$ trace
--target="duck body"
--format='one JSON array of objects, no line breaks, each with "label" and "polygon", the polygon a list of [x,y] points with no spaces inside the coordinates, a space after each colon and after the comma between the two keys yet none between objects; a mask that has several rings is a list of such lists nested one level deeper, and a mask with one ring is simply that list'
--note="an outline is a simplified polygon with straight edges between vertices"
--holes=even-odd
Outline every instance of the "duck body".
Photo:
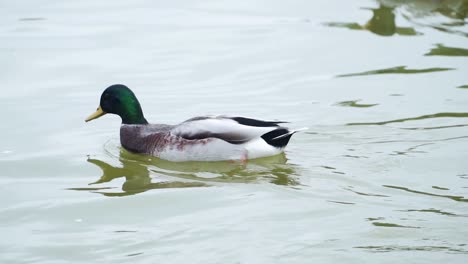
[{"label": "duck body", "polygon": [[276,155],[283,152],[291,137],[296,132],[280,125],[286,122],[272,121],[266,121],[242,117],[214,116],[202,116],[189,119],[177,125],[155,124],[148,123],[144,117],[138,101],[131,90],[122,85],[113,85],[106,89],[101,97],[101,103],[97,111],[86,120],[87,121],[97,118],[107,113],[113,113],[122,117],[122,124],[120,128],[120,140],[122,147],[131,152],[150,155],[165,160],[177,162],[186,161],[201,161],[244,160]]},{"label": "duck body", "polygon": [[[279,126],[277,122],[270,122],[246,118],[221,116],[213,117],[204,116],[190,119],[178,125],[149,124],[137,125],[122,124],[120,130],[120,137],[121,145],[130,152],[148,154],[168,161],[209,161],[232,160],[244,160],[276,155],[283,151],[292,135],[288,129]],[[250,125],[245,122],[240,123],[236,120],[248,121]],[[286,136],[274,140],[272,139],[282,135]]]}]

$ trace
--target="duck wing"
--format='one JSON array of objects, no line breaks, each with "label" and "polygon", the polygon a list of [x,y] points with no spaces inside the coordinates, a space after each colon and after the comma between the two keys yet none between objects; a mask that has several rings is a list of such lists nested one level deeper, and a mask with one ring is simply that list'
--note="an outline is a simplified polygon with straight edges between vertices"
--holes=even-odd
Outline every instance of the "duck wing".
[{"label": "duck wing", "polygon": [[192,140],[211,138],[218,138],[233,144],[242,144],[255,139],[259,138],[268,133],[280,129],[283,131],[288,129],[279,126],[279,124],[287,122],[279,121],[267,121],[241,117],[232,117],[220,116],[214,117],[204,116],[190,119],[178,125],[171,130],[171,134],[187,139]]}]

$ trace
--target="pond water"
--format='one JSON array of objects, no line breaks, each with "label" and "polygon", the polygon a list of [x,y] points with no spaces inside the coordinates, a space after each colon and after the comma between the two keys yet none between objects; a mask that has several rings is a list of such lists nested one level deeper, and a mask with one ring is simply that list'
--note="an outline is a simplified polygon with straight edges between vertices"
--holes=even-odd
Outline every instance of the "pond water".
[{"label": "pond water", "polygon": [[[467,1],[276,1],[142,1],[82,1],[33,0],[2,3],[0,31],[1,103],[0,178],[0,263],[328,263],[340,261],[347,263],[437,263],[441,262],[466,263],[468,256],[468,50]],[[149,122],[174,124],[197,115],[222,114],[291,121],[292,128],[309,127],[307,131],[294,135],[284,155],[242,163],[173,163],[129,153],[121,149],[119,142],[119,117],[109,115],[87,124],[83,120],[96,109],[102,90],[113,83],[124,83],[136,92]]]}]

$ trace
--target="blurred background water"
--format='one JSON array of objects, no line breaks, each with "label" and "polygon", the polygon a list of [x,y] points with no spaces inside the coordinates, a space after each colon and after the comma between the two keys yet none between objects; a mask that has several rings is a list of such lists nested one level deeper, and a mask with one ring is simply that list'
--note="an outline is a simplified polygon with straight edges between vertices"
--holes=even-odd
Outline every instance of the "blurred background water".
[{"label": "blurred background water", "polygon": [[[93,1],[19,0],[0,3],[0,102],[2,106],[0,132],[0,263],[327,263],[339,261],[350,263],[440,262],[465,263],[467,259],[468,189],[468,51],[467,0],[420,1],[323,1],[186,1]],[[121,149],[118,138],[119,118],[111,115],[86,125],[83,119],[96,108],[102,90],[113,83],[124,83],[135,91],[150,122],[175,124],[196,115],[222,114],[291,121],[290,127],[309,127],[308,131],[294,136],[285,154],[247,163],[192,163],[176,164],[129,153]]]}]

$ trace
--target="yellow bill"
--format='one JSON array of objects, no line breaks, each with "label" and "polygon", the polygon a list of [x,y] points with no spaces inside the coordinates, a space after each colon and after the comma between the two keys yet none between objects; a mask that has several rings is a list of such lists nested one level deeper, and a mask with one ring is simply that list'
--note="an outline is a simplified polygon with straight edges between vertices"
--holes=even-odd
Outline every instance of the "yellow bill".
[{"label": "yellow bill", "polygon": [[103,111],[100,106],[99,106],[96,111],[87,118],[86,117],[85,122],[88,122],[94,119],[96,119],[106,114],[107,113]]}]

